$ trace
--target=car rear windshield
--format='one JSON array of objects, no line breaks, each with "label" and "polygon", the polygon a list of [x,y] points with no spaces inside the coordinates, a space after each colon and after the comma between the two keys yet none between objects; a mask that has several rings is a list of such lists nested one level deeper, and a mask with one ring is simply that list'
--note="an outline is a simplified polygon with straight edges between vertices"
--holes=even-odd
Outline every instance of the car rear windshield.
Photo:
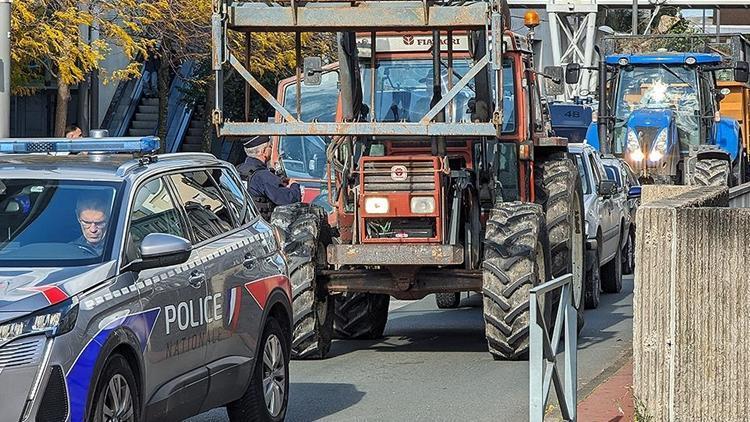
[{"label": "car rear windshield", "polygon": [[83,181],[14,179],[0,179],[0,267],[16,267],[45,266],[66,267],[97,264],[109,258],[115,223],[113,212],[119,185],[114,183]]}]

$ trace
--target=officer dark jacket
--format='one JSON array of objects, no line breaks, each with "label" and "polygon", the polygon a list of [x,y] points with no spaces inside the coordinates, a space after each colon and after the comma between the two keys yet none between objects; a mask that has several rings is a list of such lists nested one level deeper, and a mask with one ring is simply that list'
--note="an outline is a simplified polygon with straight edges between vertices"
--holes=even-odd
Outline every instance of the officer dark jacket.
[{"label": "officer dark jacket", "polygon": [[243,180],[246,180],[248,192],[258,202],[269,201],[274,205],[286,205],[299,202],[301,201],[301,191],[299,185],[295,183],[287,187],[283,183],[280,177],[270,171],[266,165],[261,161],[253,157],[247,157],[244,163],[238,166],[238,170]]}]

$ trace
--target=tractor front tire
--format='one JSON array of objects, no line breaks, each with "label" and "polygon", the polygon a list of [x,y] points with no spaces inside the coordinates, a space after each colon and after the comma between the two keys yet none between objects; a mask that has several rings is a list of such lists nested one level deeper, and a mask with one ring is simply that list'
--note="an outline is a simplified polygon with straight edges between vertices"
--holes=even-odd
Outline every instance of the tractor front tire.
[{"label": "tractor front tire", "polygon": [[730,170],[730,166],[728,161],[720,159],[706,159],[696,161],[694,173],[694,184],[700,186],[729,186]]},{"label": "tractor front tire", "polygon": [[579,333],[584,324],[583,306],[586,251],[584,230],[585,226],[582,185],[577,167],[569,155],[564,153],[557,153],[536,164],[535,173],[537,201],[544,208],[547,238],[550,245],[550,278],[555,278],[569,273],[573,274],[573,303],[578,312],[578,327]]},{"label": "tractor front tire", "polygon": [[334,301],[317,277],[318,271],[325,264],[326,238],[330,238],[327,224],[317,207],[301,203],[276,207],[271,218],[271,223],[279,229],[287,259],[288,271],[292,287],[294,327],[293,327],[291,355],[293,359],[318,359],[325,358],[330,348],[333,332]]},{"label": "tractor front tire", "polygon": [[337,296],[335,301],[334,330],[336,338],[343,339],[377,339],[382,337],[387,321],[390,299],[390,295],[363,293],[344,293]]},{"label": "tractor front tire", "polygon": [[528,357],[529,341],[529,289],[546,281],[546,270],[548,266],[548,247],[544,227],[544,213],[540,205],[520,202],[503,203],[498,201],[491,212],[487,223],[484,247],[483,278],[483,308],[485,324],[485,330],[489,351],[496,360],[520,360]]}]

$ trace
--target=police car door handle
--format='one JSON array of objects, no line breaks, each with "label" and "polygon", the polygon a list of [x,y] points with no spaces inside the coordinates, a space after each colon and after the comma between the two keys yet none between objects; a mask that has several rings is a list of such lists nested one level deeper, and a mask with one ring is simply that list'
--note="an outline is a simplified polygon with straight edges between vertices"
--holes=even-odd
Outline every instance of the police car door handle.
[{"label": "police car door handle", "polygon": [[195,288],[199,288],[202,286],[206,279],[206,277],[204,273],[196,270],[191,273],[188,280],[190,285]]}]

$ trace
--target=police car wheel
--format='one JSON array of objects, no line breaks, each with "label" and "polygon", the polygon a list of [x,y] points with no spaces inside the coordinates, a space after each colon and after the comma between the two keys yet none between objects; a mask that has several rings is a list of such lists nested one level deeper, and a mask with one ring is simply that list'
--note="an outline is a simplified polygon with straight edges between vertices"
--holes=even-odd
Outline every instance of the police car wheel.
[{"label": "police car wheel", "polygon": [[278,322],[274,318],[269,318],[266,324],[257,360],[250,384],[243,397],[227,406],[228,415],[231,422],[248,421],[282,421],[285,417],[288,402],[290,346],[289,333],[285,334]]},{"label": "police car wheel", "polygon": [[114,354],[108,359],[101,377],[98,381],[94,396],[94,422],[135,422],[140,421],[139,409],[140,403],[137,384],[132,370],[126,359],[121,354]]}]

